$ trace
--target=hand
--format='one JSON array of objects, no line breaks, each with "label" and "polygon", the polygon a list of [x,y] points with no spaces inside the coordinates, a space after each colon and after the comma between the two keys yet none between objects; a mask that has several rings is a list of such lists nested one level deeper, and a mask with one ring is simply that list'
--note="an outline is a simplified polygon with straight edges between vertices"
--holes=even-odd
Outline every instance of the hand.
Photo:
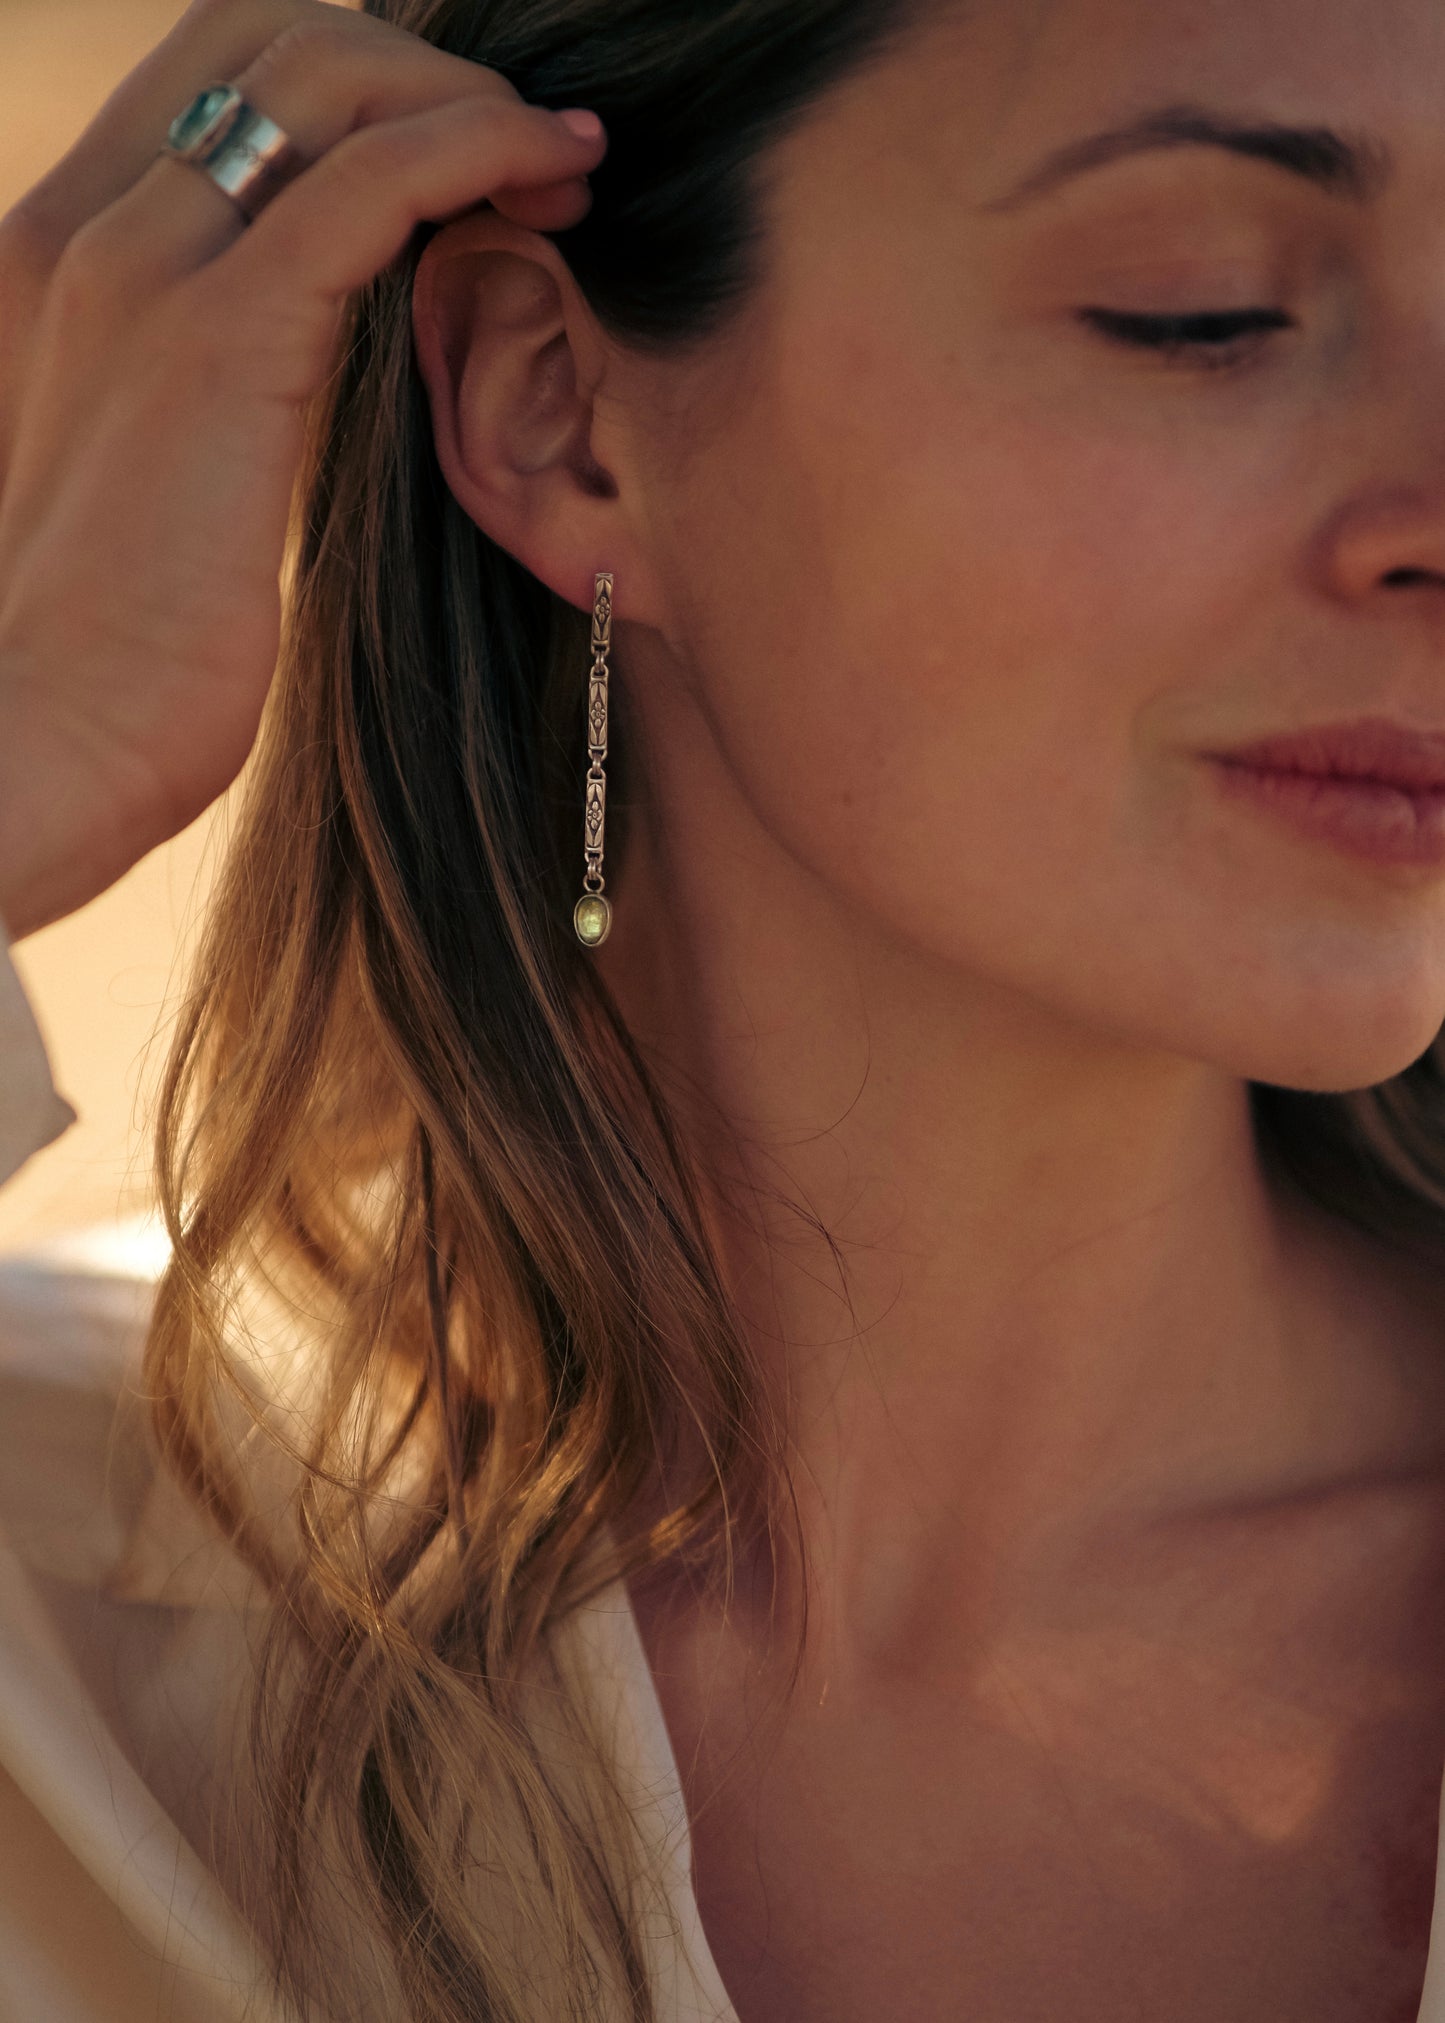
[{"label": "hand", "polygon": [[[0,916],[16,938],[78,907],[202,811],[233,780],[253,743],[280,646],[282,552],[303,441],[303,409],[329,372],[347,298],[402,252],[418,222],[452,217],[486,200],[529,229],[558,230],[585,216],[603,139],[579,139],[556,114],[525,103],[497,72],[441,52],[402,30],[324,0],[194,0],[173,31],[118,88],[72,150],[0,223]],[[237,207],[200,172],[157,153],[170,120],[198,90],[225,78],[289,134],[309,165],[246,226]]]}]

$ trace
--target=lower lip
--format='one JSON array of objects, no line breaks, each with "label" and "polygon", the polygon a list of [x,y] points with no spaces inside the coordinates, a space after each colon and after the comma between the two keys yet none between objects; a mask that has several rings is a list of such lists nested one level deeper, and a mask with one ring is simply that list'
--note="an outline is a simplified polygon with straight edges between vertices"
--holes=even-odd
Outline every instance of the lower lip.
[{"label": "lower lip", "polygon": [[1227,792],[1262,811],[1279,816],[1299,831],[1381,866],[1445,866],[1445,789],[1411,791],[1378,783],[1264,769],[1226,761],[1215,761],[1215,769]]}]

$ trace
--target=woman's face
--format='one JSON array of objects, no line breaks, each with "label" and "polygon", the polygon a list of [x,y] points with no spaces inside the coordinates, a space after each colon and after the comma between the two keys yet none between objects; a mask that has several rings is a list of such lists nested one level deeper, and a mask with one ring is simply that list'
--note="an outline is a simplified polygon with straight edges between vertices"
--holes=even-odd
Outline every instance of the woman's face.
[{"label": "woman's face", "polygon": [[[827,97],[774,155],[770,275],[745,324],[691,373],[696,407],[658,468],[647,533],[666,605],[659,658],[638,642],[637,689],[666,818],[687,827],[692,724],[706,724],[709,759],[760,838],[846,906],[852,921],[1109,1035],[1299,1087],[1362,1087],[1416,1059],[1445,1019],[1445,868],[1379,868],[1226,797],[1206,751],[1370,713],[1445,732],[1445,0],[979,0]],[[1092,166],[1041,172],[1060,150],[1186,111],[1194,127],[1332,129],[1342,144],[1120,146]],[[1208,342],[1161,350],[1146,319],[1206,313]],[[686,847],[730,847],[726,821]]]}]

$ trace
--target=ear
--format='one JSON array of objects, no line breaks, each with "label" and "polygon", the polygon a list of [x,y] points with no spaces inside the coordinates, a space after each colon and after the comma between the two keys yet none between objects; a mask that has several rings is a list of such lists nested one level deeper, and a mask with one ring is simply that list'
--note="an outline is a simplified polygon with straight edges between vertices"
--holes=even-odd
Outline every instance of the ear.
[{"label": "ear", "polygon": [[598,570],[616,574],[615,615],[656,623],[660,607],[649,558],[638,531],[646,524],[620,415],[604,426],[595,403],[609,360],[609,345],[552,240],[489,209],[476,211],[439,229],[423,252],[415,279],[411,311],[419,366],[428,391],[437,456],[450,490],[474,523],[559,596],[590,612]]}]

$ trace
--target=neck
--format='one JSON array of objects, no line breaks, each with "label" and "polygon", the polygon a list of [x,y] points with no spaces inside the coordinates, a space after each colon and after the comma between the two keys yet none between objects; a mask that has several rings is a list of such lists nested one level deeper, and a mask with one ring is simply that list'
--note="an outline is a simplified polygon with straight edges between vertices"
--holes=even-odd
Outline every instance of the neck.
[{"label": "neck", "polygon": [[603,974],[696,1149],[710,1189],[724,1268],[756,1350],[787,1405],[807,1547],[863,1637],[892,1637],[913,1596],[976,1598],[1107,1527],[1305,1493],[1388,1463],[1399,1447],[1405,1391],[1361,1354],[1360,1271],[1367,1240],[1329,1226],[1265,1177],[1253,1137],[1247,1084],[1218,1068],[1087,1029],[961,965],[903,941],[761,831],[723,777],[690,753],[684,795],[655,778],[615,887],[618,928],[603,955]]}]

